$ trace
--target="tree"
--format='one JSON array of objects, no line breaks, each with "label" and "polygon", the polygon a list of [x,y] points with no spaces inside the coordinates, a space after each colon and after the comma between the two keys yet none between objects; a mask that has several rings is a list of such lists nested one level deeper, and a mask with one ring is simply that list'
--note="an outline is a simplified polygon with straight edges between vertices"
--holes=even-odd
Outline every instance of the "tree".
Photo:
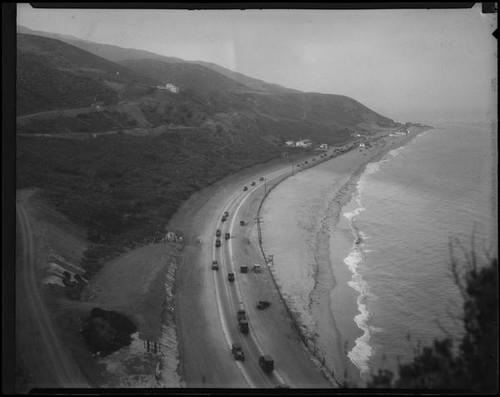
[{"label": "tree", "polygon": [[463,307],[463,321],[465,333],[459,344],[457,353],[453,353],[453,340],[449,337],[442,340],[435,340],[432,346],[422,348],[412,362],[399,365],[399,376],[395,381],[393,372],[386,370],[380,370],[367,385],[371,388],[435,389],[445,389],[466,390],[472,393],[490,393],[494,394],[498,392],[498,271],[497,258],[489,259],[489,265],[485,267],[479,267],[474,252],[467,257],[467,267],[464,275],[460,274],[456,259],[452,259],[451,268],[456,284],[460,291],[464,300]]}]

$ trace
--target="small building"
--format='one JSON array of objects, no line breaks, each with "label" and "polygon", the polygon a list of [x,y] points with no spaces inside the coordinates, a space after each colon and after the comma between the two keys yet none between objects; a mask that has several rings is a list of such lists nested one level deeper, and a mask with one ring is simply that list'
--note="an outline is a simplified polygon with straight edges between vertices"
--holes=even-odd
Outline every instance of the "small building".
[{"label": "small building", "polygon": [[295,142],[293,141],[289,141],[285,142],[285,144],[287,147],[291,147],[295,146]]},{"label": "small building", "polygon": [[300,147],[305,148],[309,147],[313,144],[312,143],[310,139],[304,139],[296,142],[296,147]]},{"label": "small building", "polygon": [[360,143],[359,146],[360,148],[364,148],[365,147],[365,143]]},{"label": "small building", "polygon": [[175,85],[167,82],[165,86],[157,86],[157,89],[163,90],[167,90],[174,93],[179,93],[180,90],[179,87],[175,86]]},{"label": "small building", "polygon": [[328,144],[320,144],[319,148],[322,149],[328,149]]}]

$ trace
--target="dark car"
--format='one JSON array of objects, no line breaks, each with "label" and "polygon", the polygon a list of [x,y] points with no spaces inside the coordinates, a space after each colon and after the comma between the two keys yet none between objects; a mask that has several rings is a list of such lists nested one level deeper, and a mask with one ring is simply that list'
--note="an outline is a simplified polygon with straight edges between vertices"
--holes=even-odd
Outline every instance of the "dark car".
[{"label": "dark car", "polygon": [[246,185],[243,189],[243,191],[247,191],[248,189],[248,188]]},{"label": "dark car", "polygon": [[263,181],[264,179],[264,177],[260,177],[259,181]]},{"label": "dark car", "polygon": [[263,310],[269,307],[272,304],[269,302],[264,300],[260,300],[257,305],[257,309],[262,310]]},{"label": "dark car", "polygon": [[221,231],[218,229],[217,228],[216,235],[218,237],[222,236],[221,235]]},{"label": "dark car", "polygon": [[267,355],[264,355],[259,358],[259,364],[262,369],[266,372],[272,372],[274,369],[274,361],[271,356]]},{"label": "dark car", "polygon": [[243,361],[245,360],[245,356],[241,345],[238,343],[233,343],[231,349],[231,351],[236,361],[237,360]]},{"label": "dark car", "polygon": [[218,262],[217,260],[213,260],[212,263],[211,267],[213,271],[214,270],[218,270],[219,269]]},{"label": "dark car", "polygon": [[240,226],[245,226],[245,222],[242,220],[240,220]]},{"label": "dark car", "polygon": [[228,273],[228,281],[233,282],[234,282],[235,278],[234,273]]},{"label": "dark car", "polygon": [[254,186],[257,184],[254,182],[252,182],[251,185]]},{"label": "dark car", "polygon": [[229,216],[229,212],[227,211],[225,211],[223,215],[227,218]]},{"label": "dark car", "polygon": [[228,239],[230,239],[230,233],[225,233],[225,237],[226,241]]},{"label": "dark car", "polygon": [[218,239],[217,238],[215,246],[217,247],[217,248],[221,246],[221,241],[222,240]]},{"label": "dark car", "polygon": [[223,221],[221,222],[225,222],[227,218],[225,215],[224,215],[221,220]]}]

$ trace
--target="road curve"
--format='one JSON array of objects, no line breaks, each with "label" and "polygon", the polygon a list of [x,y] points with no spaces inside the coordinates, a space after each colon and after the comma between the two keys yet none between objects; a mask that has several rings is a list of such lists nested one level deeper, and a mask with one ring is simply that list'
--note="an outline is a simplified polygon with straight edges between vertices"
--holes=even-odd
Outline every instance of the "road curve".
[{"label": "road curve", "polygon": [[23,344],[23,340],[18,341],[21,336],[31,339],[24,341],[29,345],[37,346],[26,352],[24,347],[20,347],[18,351],[24,364],[30,367],[22,369],[30,373],[31,379],[37,383],[31,386],[38,388],[90,388],[91,386],[86,379],[62,342],[51,319],[39,290],[39,282],[37,278],[37,268],[36,243],[28,214],[22,205],[16,203],[16,214],[19,228],[17,232],[18,244],[23,248],[17,253],[16,282],[17,293],[16,303],[18,322],[23,327],[28,327],[32,329],[22,329],[17,331],[18,345]]},{"label": "road curve", "polygon": [[[192,300],[185,288],[181,289],[177,300],[181,339],[185,341],[181,346],[184,379],[188,387],[213,387],[266,388],[275,387],[280,383],[285,383],[291,387],[308,388],[329,388],[333,387],[313,362],[309,351],[303,346],[296,332],[292,329],[286,309],[272,283],[271,274],[263,260],[256,236],[256,228],[253,221],[265,190],[299,170],[294,163],[279,166],[260,174],[248,176],[248,190],[244,191],[241,182],[219,185],[211,198],[205,199],[205,205],[193,215],[197,236],[196,240],[203,243],[189,249],[184,256],[189,268],[179,281],[182,285],[188,280],[199,288],[199,296],[195,305],[183,302]],[[242,304],[249,317],[250,333],[244,336],[238,329],[236,313]],[[270,354],[275,362],[275,370],[270,374],[262,371],[258,364],[258,358],[264,354]],[[246,357],[245,362],[235,361],[230,352],[231,342],[239,342],[243,347]],[[262,311],[255,308],[256,304],[261,298],[271,301],[271,308]],[[215,247],[216,229],[222,230],[221,247]],[[251,271],[253,263],[261,263],[262,273],[257,274]],[[246,275],[239,272],[239,264],[248,264],[249,271]],[[211,270],[210,265],[215,258],[219,263],[219,271]],[[229,272],[235,273],[236,281],[232,284],[226,279]],[[192,327],[194,314],[185,311],[199,312],[195,322],[200,325],[196,328]],[[226,210],[230,215],[225,222],[220,219]],[[232,236],[228,241],[223,238],[226,231]],[[240,226],[239,219],[246,219],[246,226]],[[309,161],[311,166],[320,162]],[[212,356],[202,356],[201,351]],[[214,368],[210,362],[217,363]]]}]

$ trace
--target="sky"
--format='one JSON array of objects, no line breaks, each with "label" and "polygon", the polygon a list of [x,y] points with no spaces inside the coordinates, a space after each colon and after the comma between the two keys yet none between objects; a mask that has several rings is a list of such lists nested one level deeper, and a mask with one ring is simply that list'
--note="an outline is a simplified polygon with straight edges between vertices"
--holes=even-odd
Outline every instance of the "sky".
[{"label": "sky", "polygon": [[18,4],[17,23],[34,30],[66,34],[95,42],[145,50],[167,56],[211,62],[258,79],[303,91],[345,95],[355,99],[377,112],[398,121],[419,121],[437,119],[466,119],[489,113],[489,117],[496,116],[497,92],[497,45],[492,33],[497,27],[497,14],[482,14],[480,2],[470,9],[416,10],[217,10],[101,10],[77,9],[35,9],[27,4]]}]

